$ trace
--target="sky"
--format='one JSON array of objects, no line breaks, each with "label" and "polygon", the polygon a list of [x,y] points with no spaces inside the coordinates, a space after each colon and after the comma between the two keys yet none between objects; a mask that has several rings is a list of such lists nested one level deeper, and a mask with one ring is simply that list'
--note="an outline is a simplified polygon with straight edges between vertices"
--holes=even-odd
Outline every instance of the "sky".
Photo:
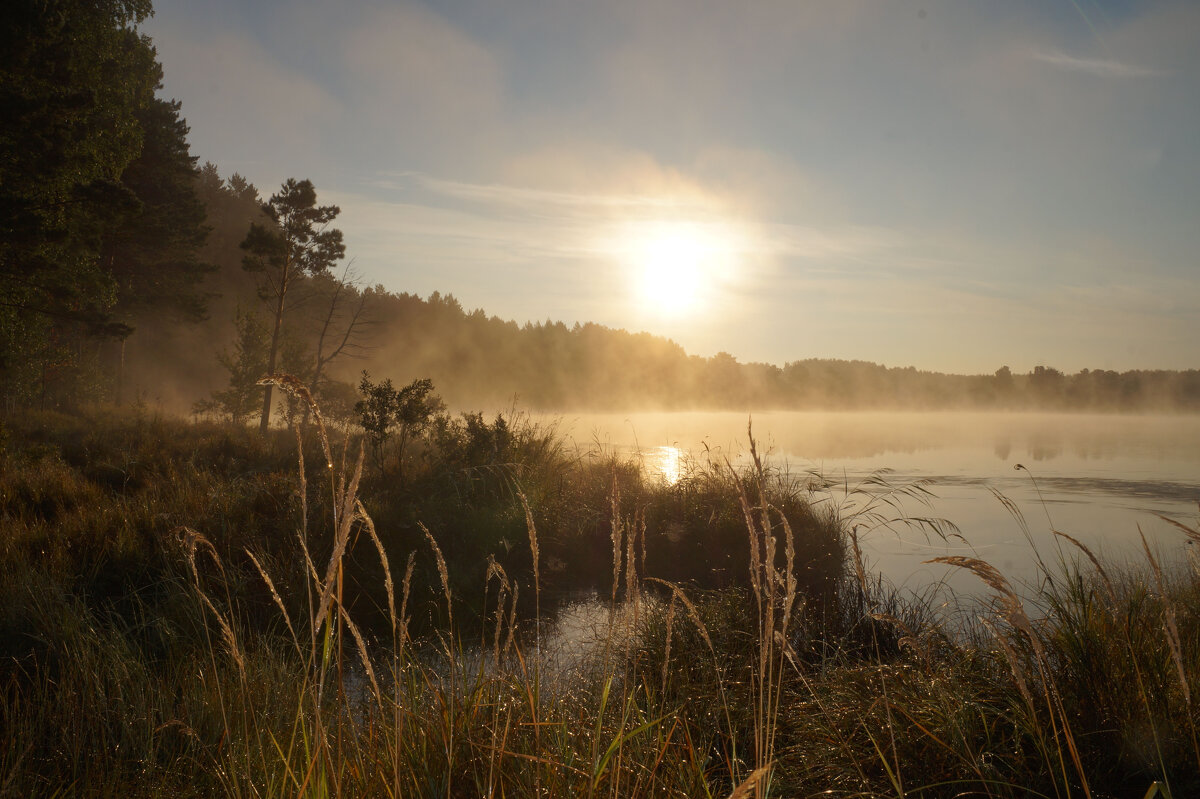
[{"label": "sky", "polygon": [[159,0],[145,25],[165,70],[164,95],[180,100],[194,155],[249,178],[266,197],[289,177],[313,179],[320,202],[337,204],[352,266],[367,284],[427,296],[435,290],[503,319],[599,323],[668,336],[696,355],[728,352],[743,362],[838,358],[969,374],[1047,365],[1062,369],[1200,368],[1200,2],[1109,0],[839,0],[835,2],[695,0],[497,0],[286,2],[279,0]]}]

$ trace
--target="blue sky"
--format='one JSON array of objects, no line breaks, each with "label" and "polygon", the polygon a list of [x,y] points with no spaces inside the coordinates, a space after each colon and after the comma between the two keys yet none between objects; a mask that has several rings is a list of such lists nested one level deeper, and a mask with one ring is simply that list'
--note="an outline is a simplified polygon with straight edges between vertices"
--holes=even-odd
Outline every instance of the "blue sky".
[{"label": "blue sky", "polygon": [[[743,361],[835,357],[972,373],[1045,364],[1063,368],[1200,368],[1200,3],[995,0],[735,3],[712,0],[449,0],[445,3],[160,1],[144,30],[153,37],[166,73],[165,93],[182,101],[195,155],[250,178],[267,195],[289,176],[312,178],[322,201],[338,203],[349,252],[367,282],[424,295],[437,290],[504,318],[597,322],[670,336],[697,355],[726,350]],[[720,251],[705,263],[695,304],[671,314],[639,294],[637,271],[648,268],[633,242],[663,227],[711,232],[699,245]]]}]

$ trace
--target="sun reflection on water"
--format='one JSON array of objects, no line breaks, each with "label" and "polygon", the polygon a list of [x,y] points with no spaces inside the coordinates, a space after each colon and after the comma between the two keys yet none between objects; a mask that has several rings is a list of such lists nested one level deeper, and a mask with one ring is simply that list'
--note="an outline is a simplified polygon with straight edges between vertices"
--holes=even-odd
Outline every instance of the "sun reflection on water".
[{"label": "sun reflection on water", "polygon": [[653,448],[650,452],[648,460],[651,473],[659,473],[667,485],[673,485],[677,483],[682,475],[684,453],[682,449],[672,446],[661,446]]}]

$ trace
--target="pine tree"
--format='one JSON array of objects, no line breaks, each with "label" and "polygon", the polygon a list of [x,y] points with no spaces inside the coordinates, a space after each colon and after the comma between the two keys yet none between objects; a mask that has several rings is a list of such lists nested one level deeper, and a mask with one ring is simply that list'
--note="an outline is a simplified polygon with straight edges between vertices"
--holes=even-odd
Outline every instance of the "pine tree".
[{"label": "pine tree", "polygon": [[[344,256],[343,232],[328,227],[341,210],[336,206],[316,206],[316,191],[311,181],[288,179],[262,208],[272,222],[268,225],[253,224],[241,246],[247,253],[242,265],[246,270],[260,275],[260,295],[271,307],[273,314],[273,329],[271,334],[267,373],[273,374],[276,368],[282,326],[287,307],[288,291],[300,277],[325,273]],[[259,430],[265,434],[269,425],[273,388],[266,386]]]},{"label": "pine tree", "polygon": [[255,412],[260,390],[256,382],[265,374],[268,348],[268,334],[266,326],[252,314],[242,313],[239,309],[236,320],[237,336],[231,348],[218,353],[218,360],[230,375],[228,388],[213,392],[211,399],[198,401],[193,408],[196,413],[220,413],[226,415],[233,424],[241,424]]},{"label": "pine tree", "polygon": [[9,0],[0,14],[0,368],[9,395],[28,400],[36,373],[71,355],[80,335],[125,333],[129,330],[111,317],[116,288],[99,257],[99,241],[105,229],[139,202],[119,181],[124,170],[141,151],[144,136],[137,115],[149,106],[162,75],[149,39],[137,33],[136,25],[150,13],[150,0]]},{"label": "pine tree", "polygon": [[[144,323],[174,324],[181,321],[195,323],[206,318],[208,295],[202,281],[215,267],[201,261],[199,255],[210,229],[205,225],[206,210],[196,193],[197,170],[186,139],[188,127],[179,115],[180,103],[156,99],[138,115],[144,138],[142,153],[123,171],[121,183],[137,200],[139,205],[107,230],[103,238],[101,262],[115,284],[115,302],[111,315],[133,332]],[[127,335],[121,335],[116,366],[116,402],[121,402]]]}]

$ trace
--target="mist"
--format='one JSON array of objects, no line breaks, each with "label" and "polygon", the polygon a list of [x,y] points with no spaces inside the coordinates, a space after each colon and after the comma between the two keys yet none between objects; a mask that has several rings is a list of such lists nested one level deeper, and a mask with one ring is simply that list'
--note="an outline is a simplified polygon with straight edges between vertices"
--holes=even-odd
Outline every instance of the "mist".
[{"label": "mist", "polygon": [[[1002,365],[990,374],[956,375],[867,362],[812,358],[780,364],[743,363],[727,352],[700,358],[667,338],[589,323],[517,322],[488,315],[484,309],[466,310],[452,294],[432,293],[428,298],[345,282],[345,275],[304,280],[289,303],[284,370],[308,380],[314,373],[318,344],[326,355],[345,337],[345,347],[324,369],[315,395],[345,407],[362,372],[400,384],[429,377],[443,400],[456,411],[620,411],[931,410],[1044,411],[1103,413],[1175,413],[1200,411],[1200,371],[1082,370],[1071,375],[1045,365],[1019,375]],[[229,264],[205,282],[213,297],[209,318],[195,326],[146,320],[126,345],[126,400],[139,396],[178,413],[189,413],[198,402],[229,386],[230,372],[218,359],[237,346],[236,314],[263,315],[264,308],[247,276],[236,266],[238,253],[222,255],[214,245],[210,255]]]},{"label": "mist", "polygon": [[52,796],[962,796],[1200,796],[1200,575],[1195,501],[1200,497],[1200,225],[1200,5],[1193,0],[979,3],[764,0],[410,1],[8,0],[0,19],[0,746],[0,795]]},{"label": "mist", "polygon": [[[1020,375],[1002,366],[992,374],[954,375],[859,361],[808,359],[781,364],[745,363],[725,352],[707,358],[691,355],[671,339],[589,323],[572,325],[551,321],[521,324],[464,308],[452,295],[432,294],[427,298],[344,285],[323,347],[328,351],[353,312],[361,312],[346,349],[329,365],[316,395],[342,403],[363,372],[401,384],[422,378],[432,379],[440,396],[455,410],[611,411],[774,410],[954,410],[1171,413],[1200,411],[1200,371],[1084,370],[1070,375],[1046,365]],[[229,282],[212,288],[217,296],[210,317],[196,326],[147,321],[126,348],[127,399],[141,397],[178,413],[188,413],[196,402],[227,386],[230,376],[217,357],[236,345],[235,313],[261,314],[261,304],[238,272],[228,271]],[[297,291],[287,328],[290,348],[286,369],[303,378],[312,376],[320,332],[329,317],[337,280],[308,281]]]},{"label": "mist", "polygon": [[[742,361],[725,351],[703,358],[665,337],[586,322],[569,324],[552,320],[520,323],[463,306],[451,292],[419,296],[369,284],[351,262],[315,275],[302,275],[290,290],[284,305],[279,370],[313,383],[313,394],[335,414],[350,417],[362,372],[403,385],[418,379],[431,379],[439,396],[455,411],[619,412],[623,411],[930,410],[1046,411],[1101,413],[1190,413],[1200,410],[1200,370],[1082,370],[1071,375],[1046,364],[1021,375],[1003,365],[985,374],[951,374],[852,360],[809,358],[777,364]],[[273,312],[260,280],[243,268],[245,230],[264,219],[259,190],[237,174],[222,179],[215,165],[206,164],[195,181],[209,233],[198,257],[209,267],[195,289],[206,303],[203,319],[182,319],[152,305],[126,316],[133,331],[121,341],[99,341],[95,359],[45,373],[26,395],[43,407],[71,407],[97,400],[148,404],[183,416],[194,412],[230,415],[211,399],[240,380],[243,403],[253,406],[254,383],[265,369],[266,330]]]}]

